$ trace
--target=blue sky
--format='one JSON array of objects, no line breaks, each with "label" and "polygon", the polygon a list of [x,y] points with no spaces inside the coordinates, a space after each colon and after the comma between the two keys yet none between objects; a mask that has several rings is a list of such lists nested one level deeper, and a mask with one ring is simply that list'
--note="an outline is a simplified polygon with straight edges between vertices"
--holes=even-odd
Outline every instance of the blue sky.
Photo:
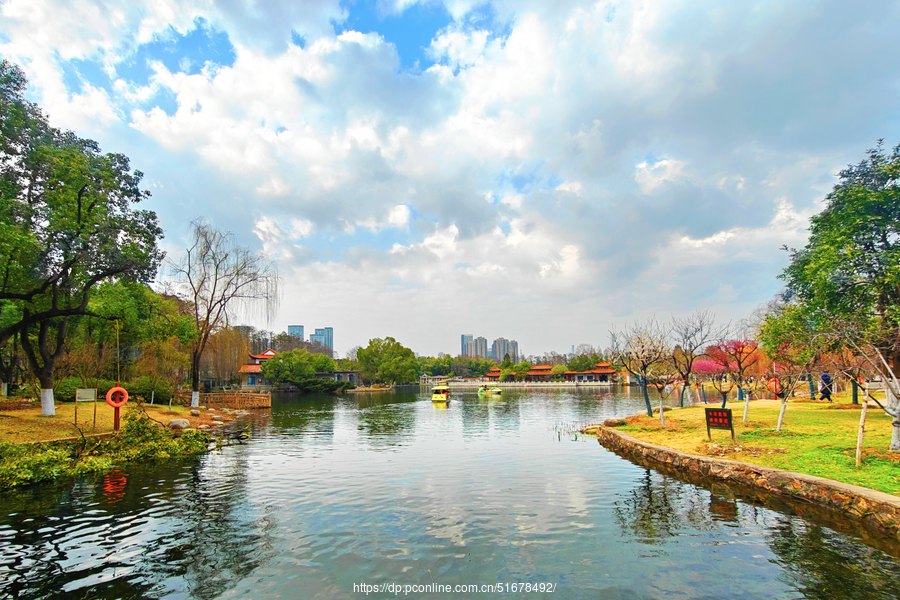
[{"label": "blue sky", "polygon": [[650,0],[608,2],[341,0],[242,3],[160,0],[113,6],[94,0],[74,4],[49,0],[9,0],[0,6],[0,55],[21,64],[29,78],[29,96],[43,106],[54,124],[98,141],[104,150],[125,153],[140,170],[166,232],[164,249],[175,257],[185,245],[190,220],[205,216],[278,263],[285,292],[276,320],[252,324],[279,330],[291,324],[335,327],[335,343],[341,353],[376,336],[392,335],[421,353],[456,352],[460,332],[518,340],[525,353],[568,350],[573,344],[607,345],[610,328],[651,315],[663,318],[710,307],[722,320],[742,318],[776,294],[787,257],[780,246],[803,246],[807,225],[844,164],[859,161],[878,138],[900,142],[900,71],[894,46],[900,23],[900,2],[879,1],[853,7],[834,1],[716,3]]}]

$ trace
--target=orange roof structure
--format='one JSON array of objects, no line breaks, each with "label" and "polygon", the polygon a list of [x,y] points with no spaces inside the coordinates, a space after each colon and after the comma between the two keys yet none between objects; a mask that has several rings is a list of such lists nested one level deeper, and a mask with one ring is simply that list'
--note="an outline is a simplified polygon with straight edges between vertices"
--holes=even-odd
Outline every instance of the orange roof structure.
[{"label": "orange roof structure", "polygon": [[256,364],[246,364],[241,366],[238,372],[240,374],[257,374],[261,373],[261,369],[262,365]]},{"label": "orange roof structure", "polygon": [[270,348],[261,354],[257,355],[249,354],[251,358],[259,360],[265,360],[273,357],[277,355],[278,353]]}]

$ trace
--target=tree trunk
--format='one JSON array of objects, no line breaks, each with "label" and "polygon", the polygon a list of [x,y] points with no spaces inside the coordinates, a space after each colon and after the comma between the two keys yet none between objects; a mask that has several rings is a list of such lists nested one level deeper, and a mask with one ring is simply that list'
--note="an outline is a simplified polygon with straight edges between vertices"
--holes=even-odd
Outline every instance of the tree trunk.
[{"label": "tree trunk", "polygon": [[816,399],[816,395],[815,388],[813,381],[813,377],[811,373],[808,374],[808,376],[810,397],[811,401]]},{"label": "tree trunk", "polygon": [[782,404],[777,424],[776,431],[781,431],[784,415],[786,410],[786,406],[787,398],[782,398]]},{"label": "tree trunk", "polygon": [[644,398],[648,416],[653,417],[653,413],[652,406],[650,402],[646,382],[644,378],[641,378],[641,386]]},{"label": "tree trunk", "polygon": [[201,356],[199,351],[195,350],[191,350],[191,388],[193,392],[199,392],[200,378],[200,360]]},{"label": "tree trunk", "polygon": [[[900,452],[900,403],[894,394],[888,381],[884,381],[884,387],[886,395],[885,405],[891,410],[892,422],[892,435],[890,447],[890,452]],[[896,378],[894,382],[896,385]]]},{"label": "tree trunk", "polygon": [[858,393],[858,384],[856,379],[851,379],[852,389],[852,404],[856,405],[859,404]]},{"label": "tree trunk", "polygon": [[680,396],[680,400],[679,403],[681,408],[685,407],[684,406],[684,396],[687,385],[686,383],[681,386]]},{"label": "tree trunk", "polygon": [[744,397],[745,405],[743,413],[743,423],[746,424],[747,422],[749,406],[750,401],[750,397],[749,393]]},{"label": "tree trunk", "polygon": [[53,388],[52,377],[47,377],[43,376],[39,378],[41,389],[41,404],[42,416],[55,416],[55,406]]}]

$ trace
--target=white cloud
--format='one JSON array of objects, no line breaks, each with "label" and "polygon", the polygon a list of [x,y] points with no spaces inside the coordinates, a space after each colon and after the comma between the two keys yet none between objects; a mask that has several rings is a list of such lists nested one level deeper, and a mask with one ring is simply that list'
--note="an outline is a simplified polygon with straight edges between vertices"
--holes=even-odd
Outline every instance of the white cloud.
[{"label": "white cloud", "polygon": [[[434,34],[425,55],[442,63],[420,71],[403,64],[389,33],[333,30],[363,5],[327,0],[301,2],[211,3],[207,0],[140,2],[110,5],[94,1],[10,0],[0,5],[1,53],[25,66],[35,95],[55,123],[101,141],[105,151],[125,151],[155,184],[152,202],[168,230],[197,213],[229,223],[241,239],[277,257],[284,269],[327,290],[328,297],[371,298],[370,320],[418,335],[417,351],[449,350],[430,337],[433,311],[449,316],[436,328],[506,327],[505,337],[534,336],[536,352],[561,340],[603,342],[608,325],[593,306],[624,317],[706,302],[725,312],[765,300],[779,285],[775,276],[786,260],[780,245],[803,245],[808,221],[844,163],[859,161],[875,135],[900,140],[896,82],[900,74],[888,40],[899,18],[866,6],[850,14],[803,0],[777,8],[740,1],[708,10],[672,0],[634,0],[616,3],[499,0],[473,13],[473,0],[455,0],[443,4],[455,21]],[[131,81],[124,66],[140,43],[173,37],[193,29],[199,17],[234,43],[235,63],[188,75],[152,61],[149,80]],[[67,60],[95,61],[112,79],[112,86],[82,85],[73,94]],[[348,301],[324,308],[360,335],[373,330]],[[534,313],[567,315],[535,333],[515,332]],[[416,0],[396,0],[377,4],[396,19]],[[320,300],[298,289],[296,310],[312,311]],[[573,340],[572,322],[589,323],[585,340]],[[176,100],[173,115],[153,103],[158,96]],[[424,294],[439,301],[420,310],[415,300]],[[304,37],[303,47],[289,43],[292,29]],[[666,150],[668,158],[634,161]]]},{"label": "white cloud", "polygon": [[674,181],[680,176],[685,164],[683,161],[671,159],[662,159],[650,166],[645,160],[636,166],[635,178],[644,194],[649,194],[666,181]]},{"label": "white cloud", "polygon": [[555,189],[557,191],[565,192],[577,195],[580,195],[583,188],[582,183],[575,181],[566,181],[557,186]]}]

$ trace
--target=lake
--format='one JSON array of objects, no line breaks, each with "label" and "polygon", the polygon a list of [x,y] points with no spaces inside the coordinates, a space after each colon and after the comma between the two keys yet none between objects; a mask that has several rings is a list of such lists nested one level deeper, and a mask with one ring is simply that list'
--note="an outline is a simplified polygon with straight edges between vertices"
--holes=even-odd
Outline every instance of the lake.
[{"label": "lake", "polygon": [[574,433],[577,426],[643,410],[638,389],[505,390],[501,398],[480,399],[474,392],[456,392],[448,408],[432,405],[427,389],[410,388],[382,394],[275,396],[272,409],[252,418],[252,439],[194,459],[172,461],[159,466],[130,466],[106,475],[5,493],[0,500],[0,598],[479,598],[486,597],[650,599],[663,598],[894,598],[900,596],[900,550],[890,540],[873,540],[785,504],[771,507],[723,487],[688,482],[635,465],[602,448],[595,439]]}]

